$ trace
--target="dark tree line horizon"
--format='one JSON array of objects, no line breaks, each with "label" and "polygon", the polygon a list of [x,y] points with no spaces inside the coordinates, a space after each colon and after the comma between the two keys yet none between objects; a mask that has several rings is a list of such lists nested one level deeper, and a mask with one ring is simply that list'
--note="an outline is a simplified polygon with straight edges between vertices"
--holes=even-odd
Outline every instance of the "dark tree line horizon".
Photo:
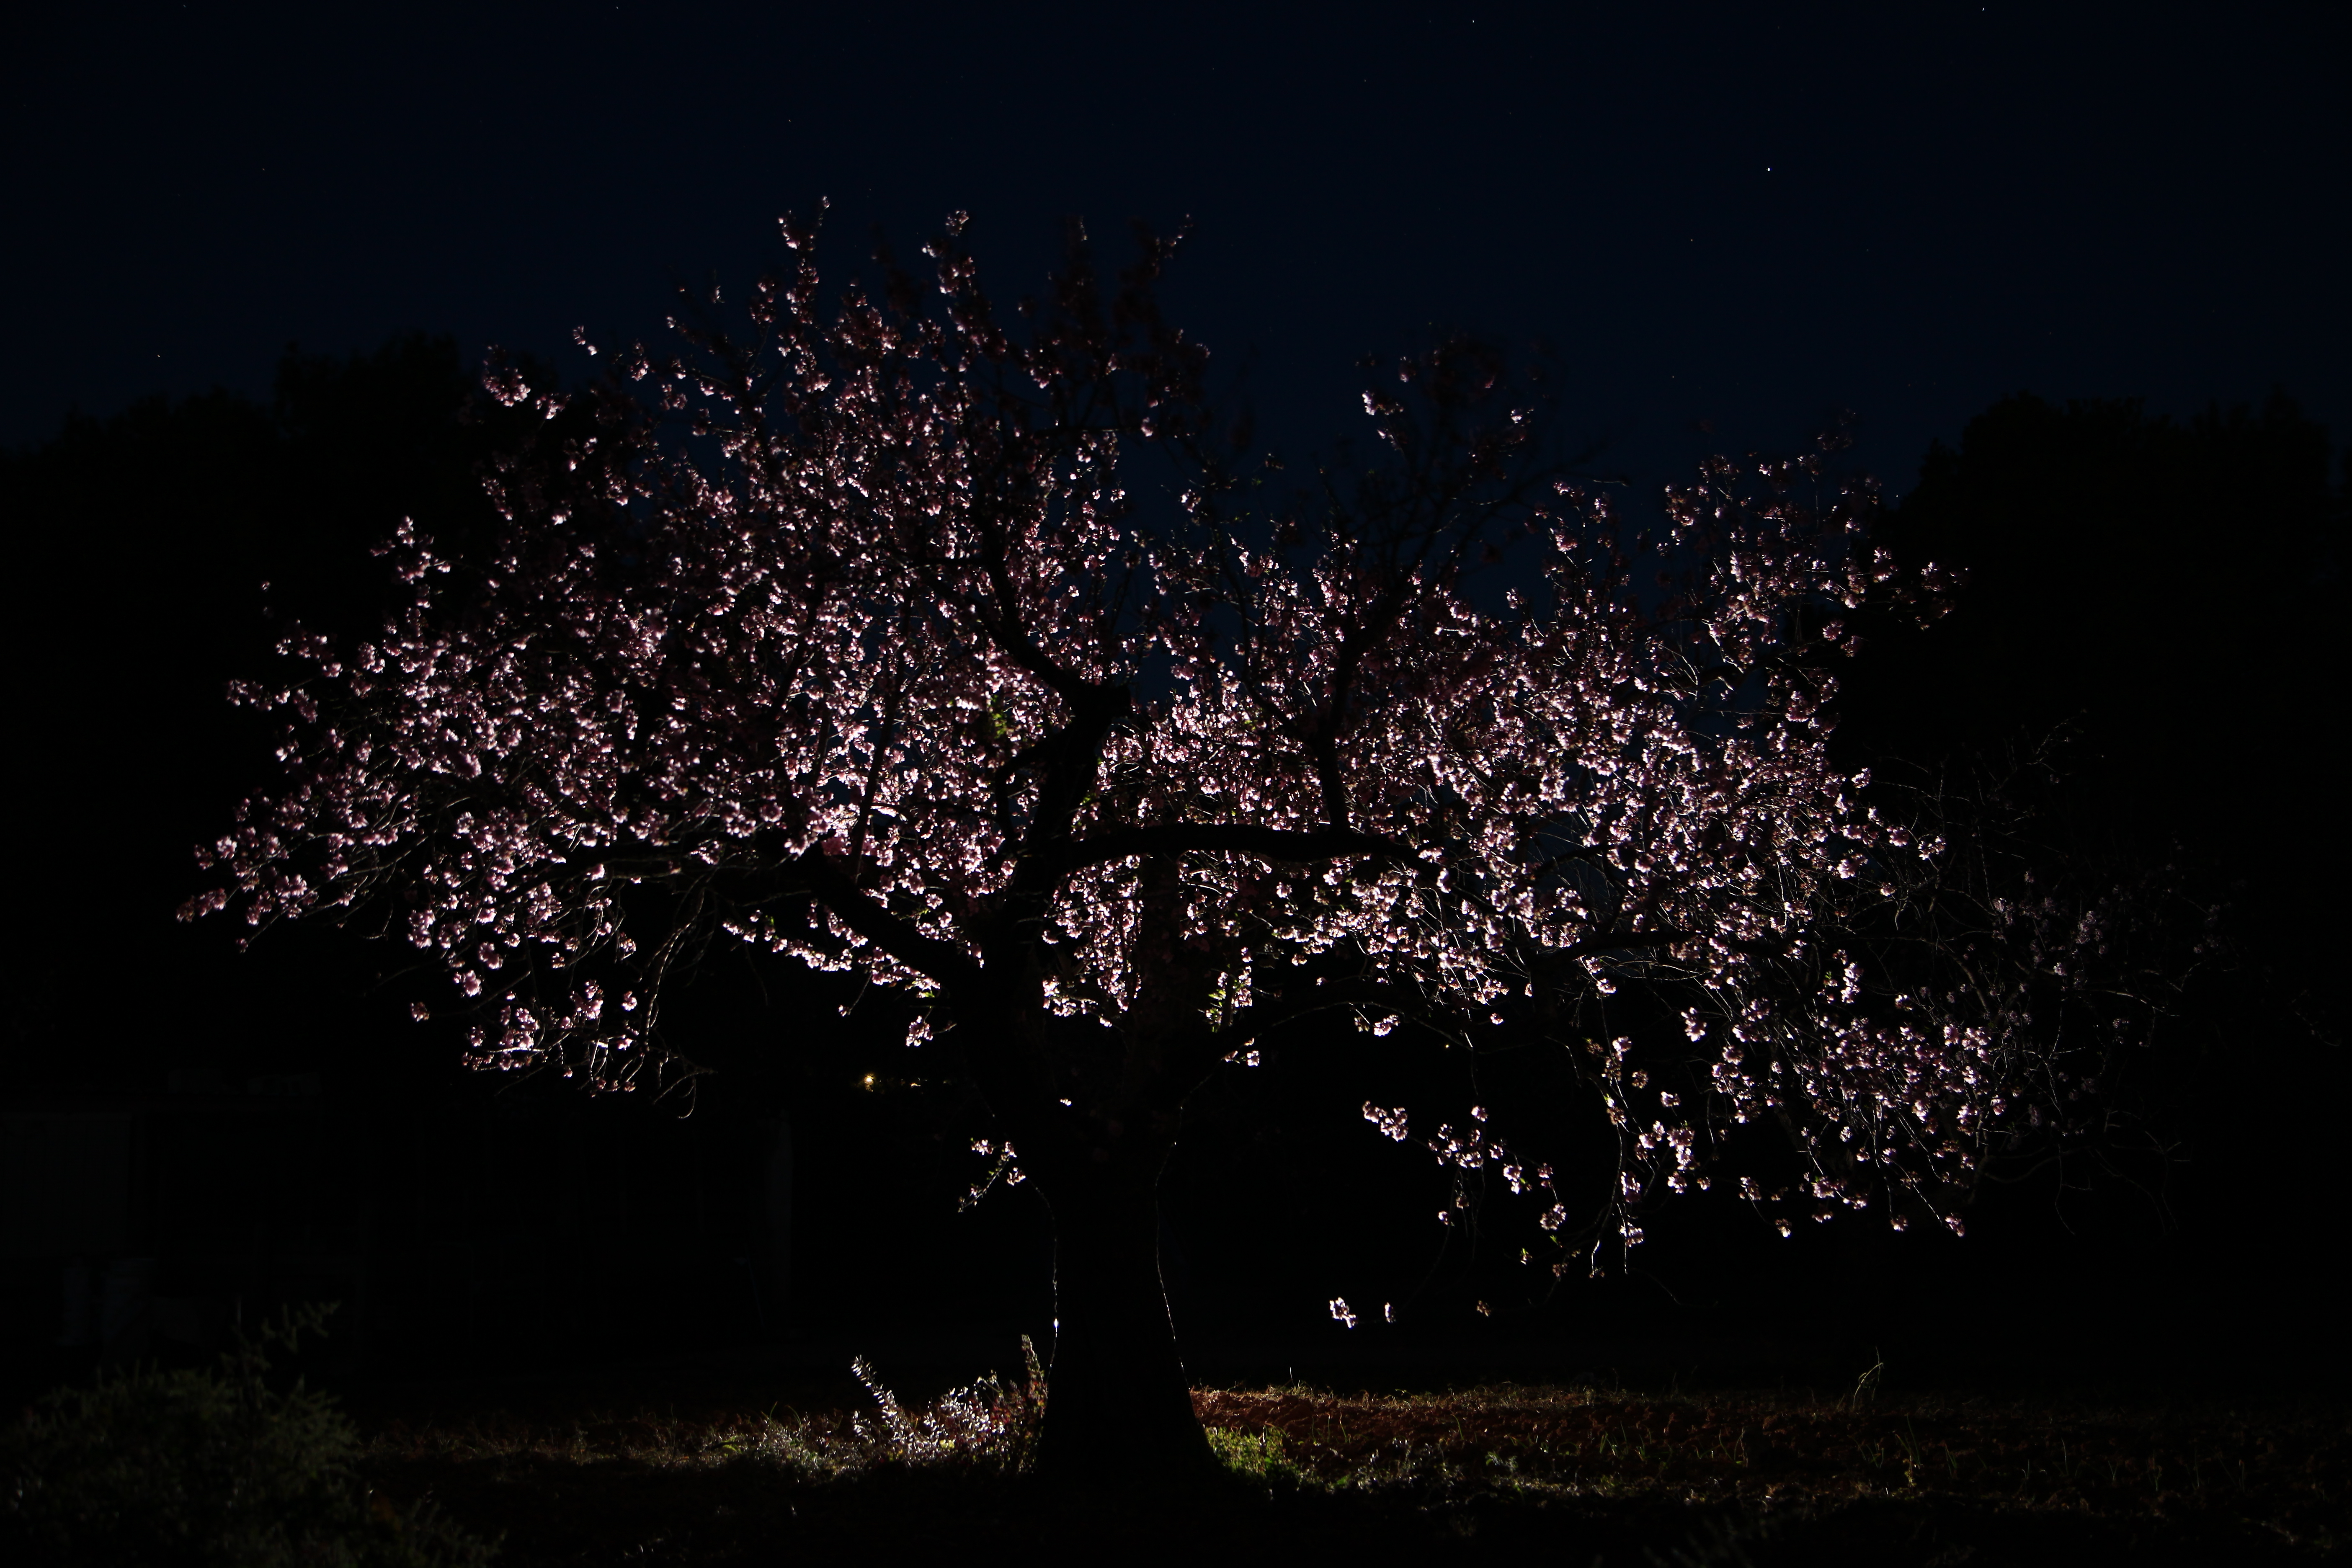
[{"label": "dark tree line horizon", "polygon": [[[2226,1225],[2275,1245],[2306,1222],[2332,1134],[2318,1087],[2340,1063],[2341,1005],[2329,985],[2340,929],[2329,891],[2343,873],[2340,836],[2296,829],[2326,817],[2333,670],[2325,605],[2340,584],[2347,489],[2327,436],[2284,397],[2175,423],[2125,399],[2057,405],[2020,393],[1972,419],[1957,447],[1935,447],[1881,534],[1900,554],[1961,566],[1970,576],[1954,614],[1930,631],[1864,625],[1873,655],[1850,665],[1838,746],[1872,765],[1998,793],[2032,810],[2031,834],[2052,853],[2110,869],[2170,868],[2189,897],[2217,912],[2213,949],[2153,1048],[2119,1089],[2130,1132],[2062,1173],[2084,1190],[2044,1194],[2069,1224],[2182,1237]],[[362,631],[380,617],[382,567],[368,552],[404,514],[461,543],[494,527],[478,469],[540,420],[484,399],[451,341],[413,334],[351,358],[287,352],[270,405],[226,391],[69,420],[56,438],[5,458],[20,581],[36,586],[14,632],[34,755],[85,780],[75,813],[110,830],[50,833],[36,847],[33,877],[56,910],[14,945],[9,1079],[15,1086],[148,1082],[165,1066],[282,1056],[308,1008],[393,1007],[351,955],[273,991],[204,979],[223,933],[173,931],[168,913],[190,888],[185,850],[251,784],[263,727],[219,701],[223,683],[265,666],[277,616]],[[270,1022],[223,1016],[238,993]],[[720,1058],[708,1091],[726,1094],[731,1063]]]}]

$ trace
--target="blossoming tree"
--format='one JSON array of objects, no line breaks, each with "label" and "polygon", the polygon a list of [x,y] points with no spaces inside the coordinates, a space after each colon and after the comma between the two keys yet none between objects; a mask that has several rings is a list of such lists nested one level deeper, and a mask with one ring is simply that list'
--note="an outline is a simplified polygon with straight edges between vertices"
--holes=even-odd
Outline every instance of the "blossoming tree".
[{"label": "blossoming tree", "polygon": [[[1556,478],[1490,356],[1458,343],[1406,362],[1364,398],[1381,462],[1322,475],[1292,497],[1209,411],[1202,351],[1160,319],[1152,290],[1171,246],[1148,240],[1132,271],[1102,280],[1078,244],[1046,300],[1003,323],[979,286],[957,219],[934,245],[931,303],[900,274],[822,304],[808,229],[785,222],[798,270],[756,291],[747,333],[688,332],[687,357],[657,363],[639,348],[576,400],[495,368],[490,390],[548,414],[551,451],[492,476],[509,529],[492,561],[457,569],[409,527],[390,549],[413,595],[373,644],[289,638],[302,679],[242,695],[284,711],[286,782],[201,857],[224,873],[185,912],[351,919],[366,910],[439,963],[471,1019],[470,1060],[630,1090],[661,1069],[663,992],[714,939],[870,978],[922,999],[914,1034],[970,1076],[994,1121],[988,1142],[1048,1200],[1056,1231],[1056,1329],[1043,1462],[1195,1463],[1203,1454],[1158,1274],[1155,1189],[1189,1095],[1306,1014],[1342,1008],[1381,1034],[1402,1019],[1463,1046],[1531,1029],[1564,1044],[1622,1135],[1619,1183],[1595,1223],[1507,1142],[1507,1107],[1423,1134],[1438,1159],[1537,1195],[1547,1231],[1630,1246],[1648,1199],[1717,1181],[1729,1127],[1777,1119],[1797,1138],[1814,1205],[1949,1217],[2032,1049],[2018,1005],[1974,970],[1920,995],[1876,1001],[1864,928],[1934,880],[1937,847],[1878,821],[1825,751],[1834,615],[1899,586],[1863,538],[1866,493],[1820,500],[1817,463],[1711,466],[1646,530]],[[1402,1141],[1410,1110],[1367,1104],[1366,1117]]]}]

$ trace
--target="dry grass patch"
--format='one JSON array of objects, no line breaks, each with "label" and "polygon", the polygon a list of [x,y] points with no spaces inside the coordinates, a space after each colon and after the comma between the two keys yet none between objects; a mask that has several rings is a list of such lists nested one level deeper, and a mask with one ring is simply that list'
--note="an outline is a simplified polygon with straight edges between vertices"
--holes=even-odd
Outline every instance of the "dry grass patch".
[{"label": "dry grass patch", "polygon": [[1772,1394],[1636,1394],[1580,1388],[1480,1388],[1438,1394],[1342,1397],[1307,1389],[1206,1390],[1194,1396],[1203,1423],[1239,1435],[1279,1434],[1278,1459],[1311,1484],[1339,1489],[1403,1490],[1458,1501],[1484,1492],[1526,1499],[1643,1499],[1695,1508],[1816,1512],[1860,1500],[1897,1500],[2019,1513],[2241,1526],[2286,1544],[2330,1552],[2347,1541],[2343,1498],[2352,1436],[2345,1414],[2133,1409],[1979,1400],[1876,1400],[1867,1386],[1834,1402]]},{"label": "dry grass patch", "polygon": [[2350,1443],[2342,1413],[2126,1408],[1963,1400],[1821,1400],[1769,1394],[1645,1394],[1586,1388],[1509,1387],[1349,1397],[1307,1387],[1204,1389],[1194,1403],[1233,1478],[1223,1492],[1138,1521],[1132,1507],[1044,1493],[1022,1463],[1033,1408],[1003,1388],[899,1410],[628,1410],[377,1424],[368,1436],[369,1478],[401,1503],[429,1499],[476,1531],[503,1534],[505,1563],[752,1563],[801,1553],[951,1553],[962,1561],[1054,1560],[1148,1524],[1160,1544],[1255,1552],[1313,1548],[1476,1561],[1501,1548],[1532,1547],[1571,1564],[1740,1564],[2304,1562],[2340,1555],[2347,1537],[2341,1497]]}]

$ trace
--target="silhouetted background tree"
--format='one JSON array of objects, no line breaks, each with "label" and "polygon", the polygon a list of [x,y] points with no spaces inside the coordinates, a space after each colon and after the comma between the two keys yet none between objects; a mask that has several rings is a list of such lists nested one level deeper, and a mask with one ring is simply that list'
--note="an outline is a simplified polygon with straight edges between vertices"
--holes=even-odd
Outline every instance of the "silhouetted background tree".
[{"label": "silhouetted background tree", "polygon": [[[497,520],[481,490],[477,468],[518,432],[475,395],[450,339],[412,335],[351,360],[286,352],[269,405],[223,391],[171,403],[155,398],[106,420],[75,415],[53,441],[5,458],[11,576],[19,596],[6,633],[17,678],[16,799],[47,826],[28,838],[25,874],[45,890],[43,915],[22,924],[9,945],[11,1076],[17,1083],[110,1077],[245,1052],[268,1037],[315,1029],[314,994],[271,996],[284,977],[227,1006],[221,979],[176,936],[157,941],[144,916],[173,905],[176,861],[221,809],[258,779],[253,745],[268,730],[221,701],[228,679],[261,668],[289,616],[354,633],[381,618],[384,582],[370,552],[404,513],[440,518],[455,542],[484,535]],[[126,941],[93,941],[110,909]]]},{"label": "silhouetted background tree", "polygon": [[1880,537],[1914,563],[1934,559],[1967,574],[1953,614],[1930,628],[1878,617],[1847,686],[1841,744],[1887,779],[1999,795],[2031,816],[2020,828],[2048,874],[2068,867],[2119,877],[2158,872],[2200,912],[2173,957],[2187,985],[2164,1026],[2109,1089],[2134,1135],[2047,1172],[2042,1193],[2092,1237],[2151,1225],[2256,1271],[2284,1267],[2329,1224],[2326,1183],[2341,1141],[2331,1090],[2346,1070],[2342,979],[2347,836],[2325,826],[2341,815],[2345,648],[2338,619],[2352,462],[2332,486],[2329,434],[2278,395],[2259,409],[2215,407],[2180,423],[2125,399],[2055,404],[2021,393],[1972,419],[1956,447],[1937,444]]}]

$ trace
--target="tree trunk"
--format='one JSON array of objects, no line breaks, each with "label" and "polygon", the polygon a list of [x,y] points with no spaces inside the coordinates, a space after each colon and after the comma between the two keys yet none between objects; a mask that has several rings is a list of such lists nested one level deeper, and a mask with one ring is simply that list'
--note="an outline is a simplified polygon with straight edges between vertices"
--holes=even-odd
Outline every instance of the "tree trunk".
[{"label": "tree trunk", "polygon": [[1156,1181],[1103,1173],[1100,1182],[1073,1181],[1045,1191],[1055,1218],[1055,1338],[1038,1460],[1042,1474],[1096,1486],[1153,1486],[1181,1482],[1213,1469],[1213,1461],[1193,1409],[1160,1271]]}]

